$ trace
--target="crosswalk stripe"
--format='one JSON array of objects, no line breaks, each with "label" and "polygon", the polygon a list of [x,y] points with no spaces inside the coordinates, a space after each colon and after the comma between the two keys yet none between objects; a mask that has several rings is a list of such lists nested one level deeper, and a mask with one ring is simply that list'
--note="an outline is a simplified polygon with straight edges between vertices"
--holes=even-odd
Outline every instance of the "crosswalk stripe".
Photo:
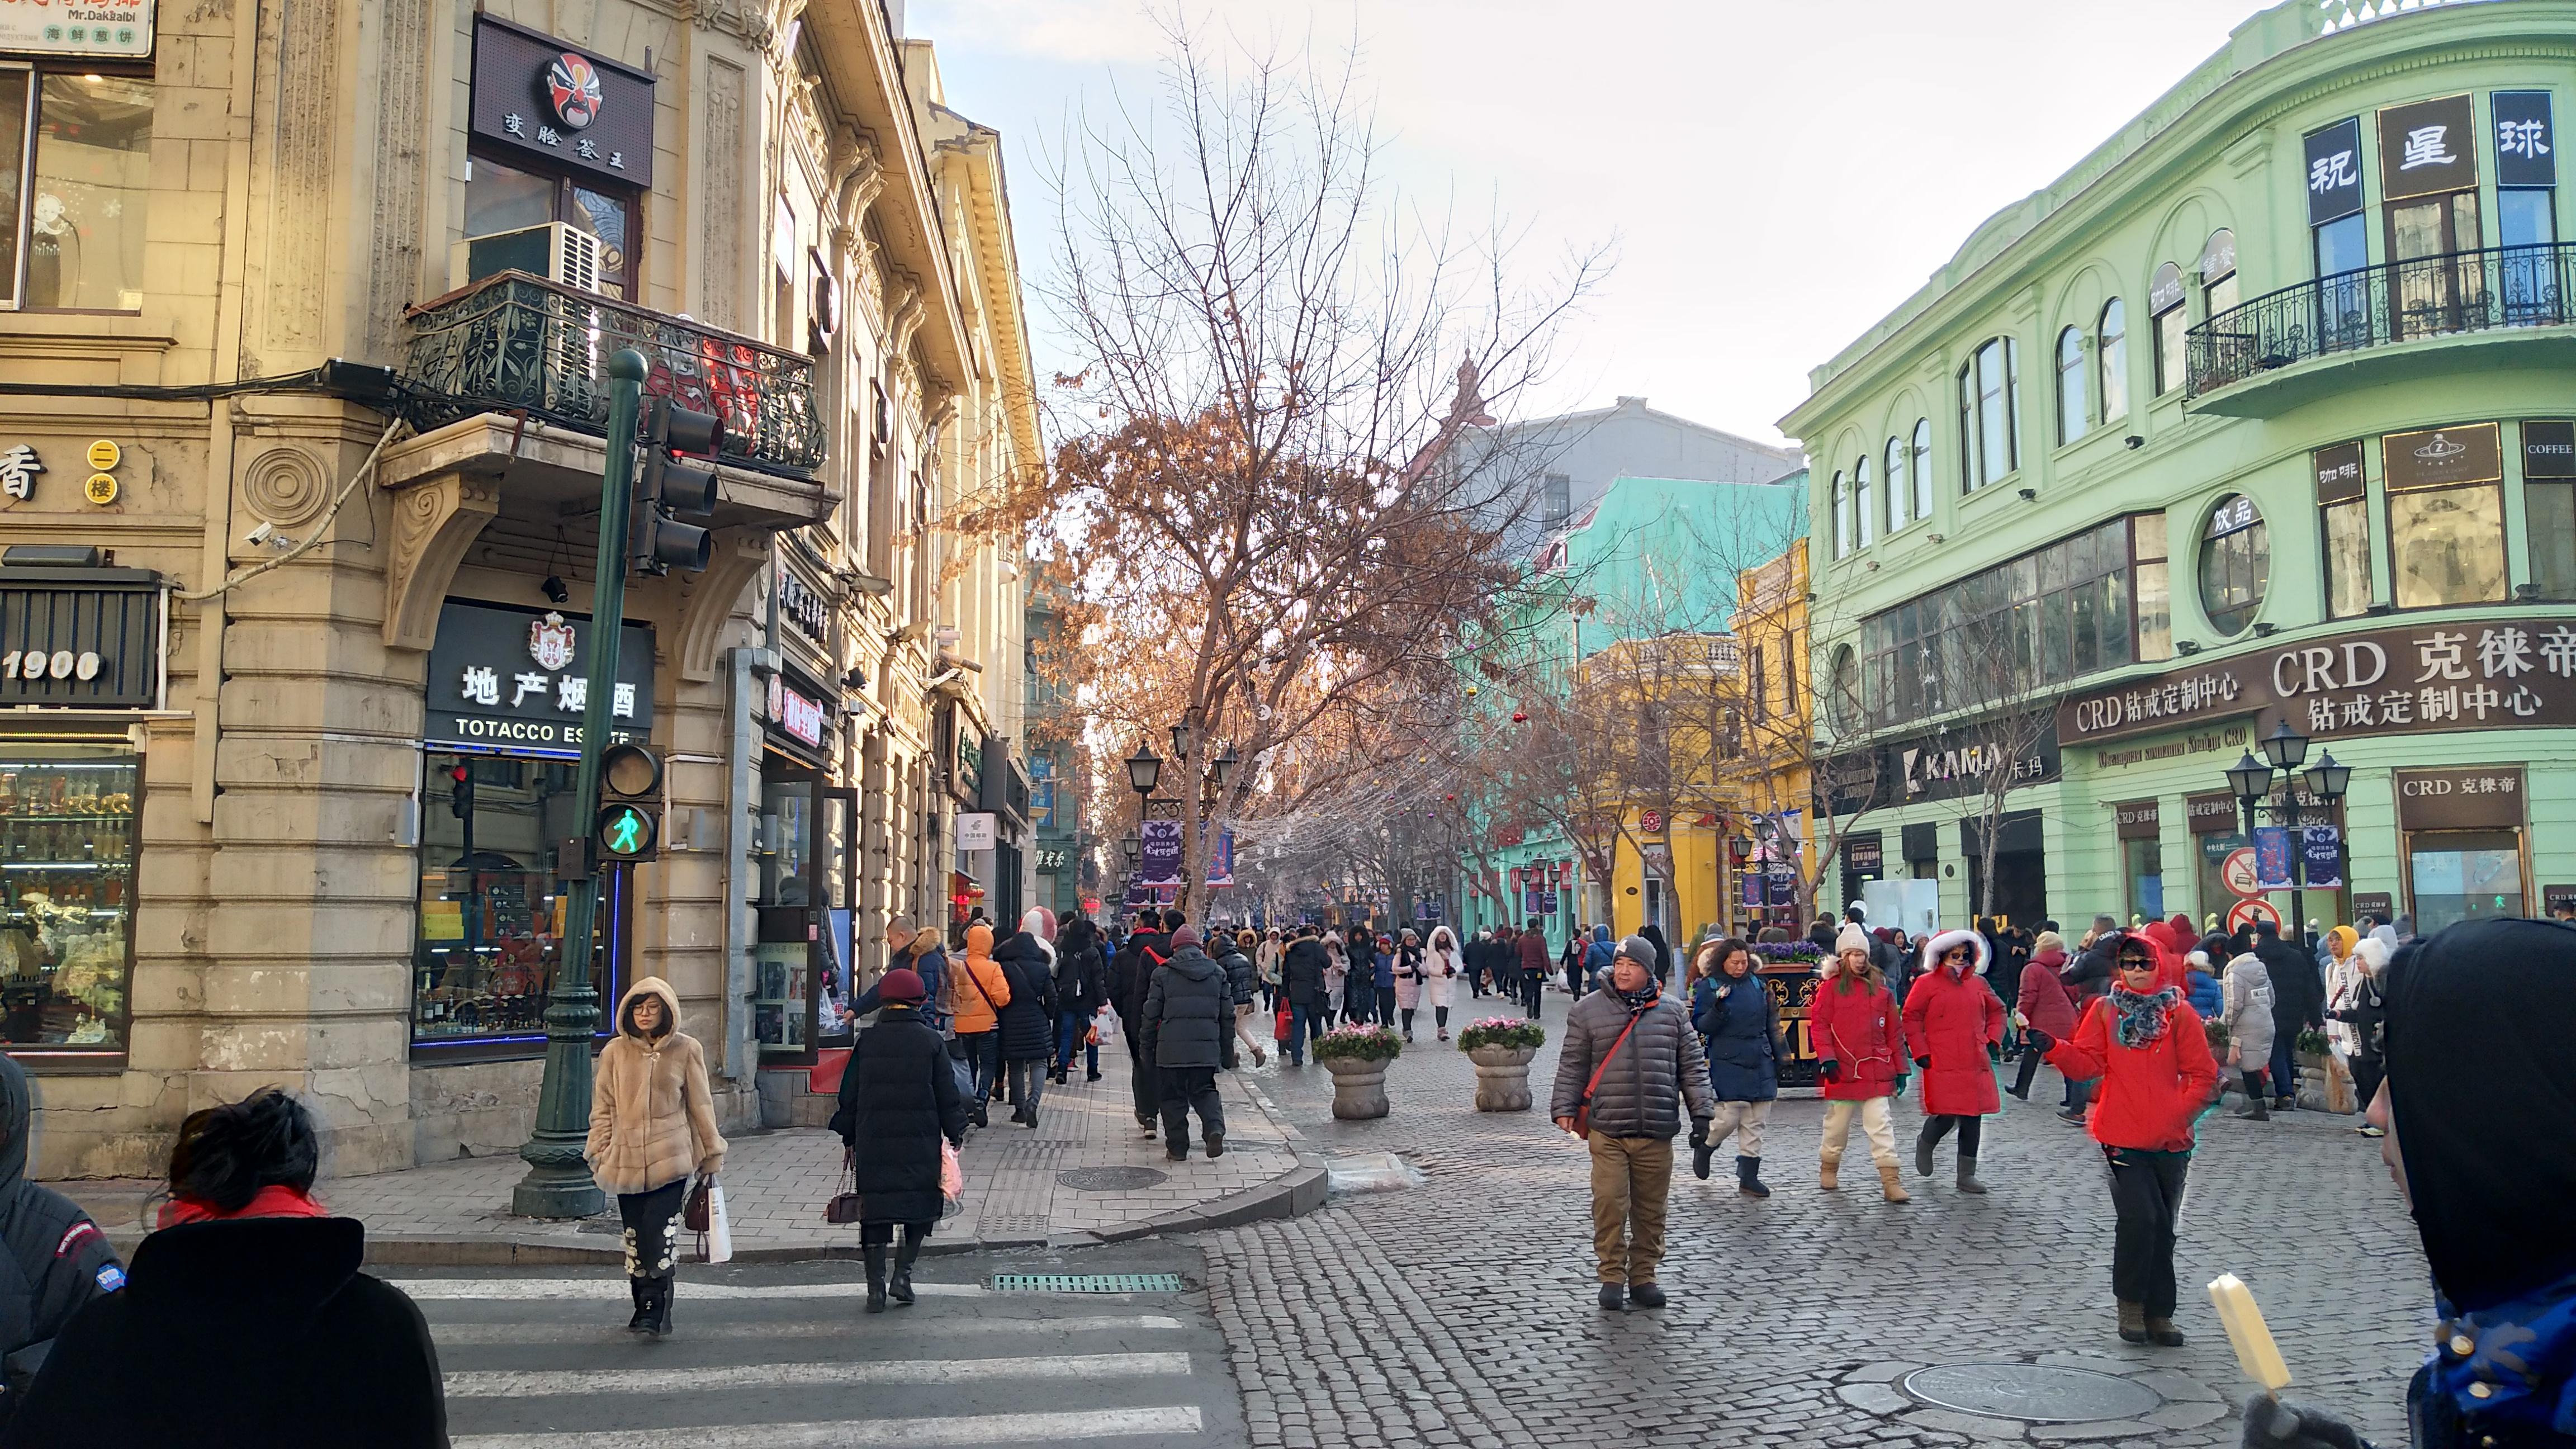
[{"label": "crosswalk stripe", "polygon": [[882,1383],[913,1385],[1048,1379],[1098,1380],[1190,1374],[1190,1355],[1176,1351],[1093,1355],[987,1359],[909,1359],[838,1363],[787,1362],[699,1368],[653,1368],[555,1371],[533,1370],[460,1371],[443,1375],[448,1398],[511,1398],[619,1393],[653,1393],[743,1388],[826,1387]]},{"label": "crosswalk stripe", "polygon": [[1197,1434],[1203,1430],[1202,1413],[1195,1405],[1072,1412],[975,1415],[934,1418],[859,1420],[825,1423],[780,1423],[559,1433],[464,1435],[452,1437],[452,1449],[873,1449],[994,1443],[1018,1444],[1140,1436]]},{"label": "crosswalk stripe", "polygon": [[[624,1278],[581,1278],[577,1279],[386,1279],[417,1301],[493,1300],[498,1301],[626,1301]],[[789,1283],[754,1285],[704,1283],[683,1278],[678,1285],[677,1302],[684,1305],[691,1300],[769,1300],[818,1298],[856,1300],[864,1296],[864,1282]],[[980,1285],[914,1281],[915,1293],[935,1297],[993,1297]],[[1094,1302],[1126,1302],[1132,1294],[1034,1294],[1010,1296],[1071,1297]]]},{"label": "crosswalk stripe", "polygon": [[[1180,1319],[1153,1315],[1011,1319],[872,1320],[846,1317],[803,1322],[714,1322],[694,1318],[684,1323],[681,1333],[687,1339],[760,1339],[840,1335],[885,1323],[889,1329],[902,1323],[907,1337],[917,1337],[923,1327],[942,1335],[1017,1334],[1059,1334],[1132,1331],[1177,1331],[1184,1326]],[[438,1344],[456,1346],[626,1341],[631,1336],[618,1324],[578,1325],[558,1323],[468,1323],[431,1321],[432,1332]]]}]

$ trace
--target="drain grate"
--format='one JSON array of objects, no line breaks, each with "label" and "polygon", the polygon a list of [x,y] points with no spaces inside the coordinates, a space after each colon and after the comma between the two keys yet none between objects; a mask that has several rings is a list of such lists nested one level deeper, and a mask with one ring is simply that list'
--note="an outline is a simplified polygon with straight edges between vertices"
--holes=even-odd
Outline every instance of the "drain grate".
[{"label": "drain grate", "polygon": [[1183,1291],[1183,1280],[1176,1274],[1099,1274],[1075,1275],[997,1274],[990,1279],[989,1288],[996,1292],[1097,1294],[1132,1293],[1173,1293]]},{"label": "drain grate", "polygon": [[2046,1365],[2002,1363],[1974,1363],[1937,1366],[1916,1371],[1902,1380],[1905,1391],[1922,1402],[1983,1417],[2016,1419],[2037,1423],[2067,1423],[2132,1419],[2156,1409],[2162,1401],[2159,1393],[2145,1385],[2105,1373]]}]

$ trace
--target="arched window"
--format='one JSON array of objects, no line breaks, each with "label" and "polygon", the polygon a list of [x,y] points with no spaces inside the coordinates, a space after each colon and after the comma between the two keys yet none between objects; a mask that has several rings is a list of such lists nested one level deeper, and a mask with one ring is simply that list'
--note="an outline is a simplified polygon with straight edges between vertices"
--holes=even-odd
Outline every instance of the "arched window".
[{"label": "arched window", "polygon": [[2265,522],[2249,497],[2235,493],[2221,499],[2204,527],[2199,560],[2199,592],[2203,609],[2213,629],[2223,637],[2242,633],[2260,610],[2268,589],[2268,532]]},{"label": "arched window", "polygon": [[1933,509],[1934,491],[1932,452],[1932,431],[1927,418],[1919,418],[1912,435],[1911,481],[1914,493],[1913,519],[1930,518]]},{"label": "arched window", "polygon": [[2203,320],[2214,318],[2237,305],[2239,295],[2236,260],[2236,242],[2231,229],[2221,228],[2213,233],[2207,241],[2200,262],[2200,276],[2204,294]]},{"label": "arched window", "polygon": [[2125,313],[2122,300],[2114,296],[2103,306],[2097,330],[2097,367],[2103,420],[2106,424],[2126,416],[2129,411],[2126,390]]},{"label": "arched window", "polygon": [[1878,518],[1877,503],[1873,487],[1872,462],[1865,453],[1857,462],[1853,470],[1856,529],[1855,539],[1856,547],[1866,548],[1875,541]]},{"label": "arched window", "polygon": [[1887,527],[1891,534],[1907,525],[1911,520],[1908,510],[1911,498],[1907,448],[1901,439],[1892,437],[1887,441],[1884,452],[1887,502]]},{"label": "arched window", "polygon": [[2057,361],[2060,444],[2072,443],[2084,436],[2090,421],[2084,362],[2084,339],[2080,328],[2068,326],[2058,336]]},{"label": "arched window", "polygon": [[2186,334],[2188,323],[2186,295],[2180,269],[2175,263],[2166,262],[2155,273],[2150,294],[2150,310],[2155,343],[2155,392],[2160,397],[2184,385],[2187,379]]},{"label": "arched window", "polygon": [[1976,390],[1975,361],[1973,357],[1960,368],[1957,380],[1959,491],[1964,494],[1978,486]]},{"label": "arched window", "polygon": [[1847,557],[1851,550],[1851,516],[1847,476],[1838,470],[1833,477],[1831,488],[1832,526],[1832,556],[1836,559]]},{"label": "arched window", "polygon": [[2017,468],[2017,420],[2018,368],[2016,343],[2010,337],[1997,337],[1980,346],[1960,375],[1961,451],[1963,470],[1961,491],[1965,493],[2002,479]]}]

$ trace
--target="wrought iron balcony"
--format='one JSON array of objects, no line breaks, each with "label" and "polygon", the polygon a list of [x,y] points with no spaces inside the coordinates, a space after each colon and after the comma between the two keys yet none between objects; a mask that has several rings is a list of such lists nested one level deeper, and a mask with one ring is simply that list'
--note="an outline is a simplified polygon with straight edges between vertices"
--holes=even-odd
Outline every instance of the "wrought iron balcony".
[{"label": "wrought iron balcony", "polygon": [[424,429],[485,412],[519,413],[595,435],[605,433],[609,391],[601,371],[608,357],[623,346],[638,349],[651,365],[643,391],[724,419],[723,463],[778,474],[805,477],[824,461],[825,434],[813,397],[811,359],[737,335],[511,270],[409,309],[408,380],[421,392],[411,421]]},{"label": "wrought iron balcony", "polygon": [[2576,324],[2576,244],[2561,243],[2450,253],[2358,269],[2275,290],[2210,318],[2188,332],[2188,393],[2195,398],[2310,359],[2443,335]]}]

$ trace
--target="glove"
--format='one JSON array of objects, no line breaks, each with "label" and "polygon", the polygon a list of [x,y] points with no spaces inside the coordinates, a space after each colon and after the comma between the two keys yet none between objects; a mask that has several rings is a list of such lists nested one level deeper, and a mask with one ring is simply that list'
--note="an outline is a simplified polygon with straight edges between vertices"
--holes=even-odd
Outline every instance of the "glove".
[{"label": "glove", "polygon": [[1709,1117],[1693,1117],[1689,1141],[1690,1145],[1695,1148],[1706,1145],[1713,1126],[1713,1119]]},{"label": "glove", "polygon": [[2024,1028],[2025,1040],[2029,1047],[2044,1056],[2055,1046],[2056,1040],[2053,1036],[2036,1028]]},{"label": "glove", "polygon": [[1990,1041],[1986,1045],[1986,1050],[1991,1062],[2001,1062],[2001,1048],[1999,1043]]},{"label": "glove", "polygon": [[2360,1437],[2350,1425],[2318,1408],[2277,1401],[2265,1393],[2250,1396],[2243,1407],[2243,1449],[2373,1449],[2369,1441]]},{"label": "glove", "polygon": [[1839,1082],[1841,1075],[1841,1063],[1834,1059],[1827,1059],[1820,1063],[1818,1071],[1820,1079],[1830,1082]]},{"label": "glove", "polygon": [[1928,1056],[1919,1056],[1914,1058],[1915,1066],[1925,1071],[1931,1070],[1932,1062]]}]

